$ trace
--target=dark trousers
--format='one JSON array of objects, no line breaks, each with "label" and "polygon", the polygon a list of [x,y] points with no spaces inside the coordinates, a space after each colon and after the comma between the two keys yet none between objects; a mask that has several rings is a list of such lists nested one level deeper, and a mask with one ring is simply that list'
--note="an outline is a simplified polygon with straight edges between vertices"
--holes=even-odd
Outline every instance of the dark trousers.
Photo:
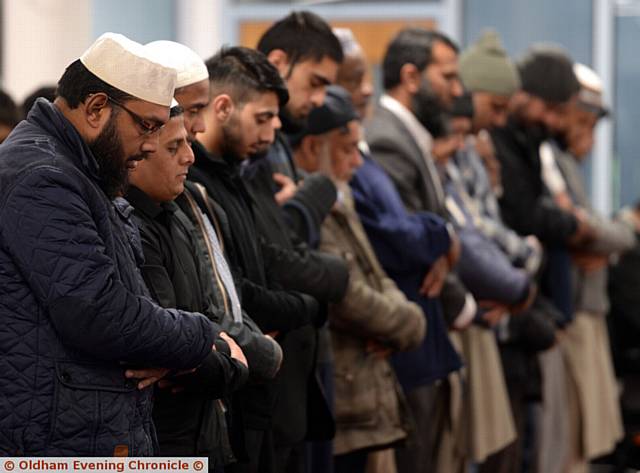
[{"label": "dark trousers", "polygon": [[271,431],[249,430],[244,430],[244,441],[246,450],[250,458],[248,462],[236,463],[225,467],[225,472],[230,473],[283,473],[275,469],[273,435]]},{"label": "dark trousers", "polygon": [[448,404],[446,397],[447,391],[445,382],[418,387],[406,392],[406,397],[412,413],[415,426],[415,431],[405,446],[396,449],[396,460],[398,473],[430,473],[435,472],[437,456],[437,448],[445,423],[446,417],[443,412]]},{"label": "dark trousers", "polygon": [[275,458],[276,472],[281,473],[306,473],[306,453],[307,451],[305,442],[303,441],[296,445],[283,447],[284,446],[277,446],[275,450]]},{"label": "dark trousers", "polygon": [[[315,441],[307,443],[307,473],[333,473],[333,440],[326,441]],[[334,367],[332,362],[317,362],[317,372],[328,404],[331,410],[334,415],[335,396],[334,377]]]},{"label": "dark trousers", "polygon": [[359,450],[357,451],[334,456],[334,473],[365,473],[368,455],[368,451],[364,450]]}]

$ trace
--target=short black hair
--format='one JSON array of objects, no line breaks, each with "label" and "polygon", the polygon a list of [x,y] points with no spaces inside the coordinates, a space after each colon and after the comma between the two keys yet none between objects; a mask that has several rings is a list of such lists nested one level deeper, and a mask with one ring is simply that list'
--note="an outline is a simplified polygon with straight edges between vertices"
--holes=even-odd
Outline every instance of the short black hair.
[{"label": "short black hair", "polygon": [[108,84],[96,76],[86,68],[79,59],[68,66],[60,79],[58,83],[57,95],[65,99],[70,108],[74,109],[84,102],[89,95],[101,92],[106,94],[115,101],[122,102],[133,99],[134,97]]},{"label": "short black hair", "polygon": [[320,62],[324,57],[328,57],[340,65],[344,57],[342,47],[339,40],[334,34],[326,21],[319,16],[309,11],[295,11],[274,23],[262,36],[257,45],[257,49],[266,55],[278,48],[287,54],[291,67],[299,62],[309,59]]},{"label": "short black hair", "polygon": [[9,94],[2,90],[0,90],[0,124],[8,126],[12,128],[20,121],[20,115],[19,110],[16,104]]},{"label": "short black hair", "polygon": [[388,90],[400,84],[400,74],[402,67],[406,64],[413,64],[420,72],[424,71],[433,60],[432,52],[433,46],[436,42],[441,42],[452,49],[457,53],[459,52],[458,46],[447,36],[440,32],[414,27],[401,30],[388,45],[383,61],[382,69],[384,89]]},{"label": "short black hair", "polygon": [[55,98],[56,94],[56,85],[51,85],[49,86],[44,86],[40,87],[27,96],[22,103],[20,108],[21,108],[22,113],[25,117],[33,106],[36,100],[41,97],[45,98],[51,102],[53,102]]},{"label": "short black hair", "polygon": [[560,46],[548,43],[539,43],[531,46],[517,64],[522,84],[522,90],[550,103],[563,103],[569,101],[571,97],[579,92],[581,87],[573,68],[574,63],[566,51]]},{"label": "short black hair", "polygon": [[289,96],[287,88],[277,69],[271,64],[263,53],[246,47],[234,46],[236,47],[224,47],[206,62],[213,93],[221,89],[230,94],[238,105],[245,105],[255,93],[274,92],[277,96],[281,108],[288,102]]}]

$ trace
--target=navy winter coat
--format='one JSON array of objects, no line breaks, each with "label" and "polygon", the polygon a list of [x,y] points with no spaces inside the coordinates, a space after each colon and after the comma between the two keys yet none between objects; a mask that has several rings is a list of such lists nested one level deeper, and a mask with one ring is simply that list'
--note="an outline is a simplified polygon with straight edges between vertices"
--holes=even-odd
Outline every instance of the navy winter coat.
[{"label": "navy winter coat", "polygon": [[128,366],[187,368],[196,366],[210,353],[217,331],[205,316],[160,308],[148,298],[137,267],[141,253],[132,244],[137,235],[127,219],[131,209],[126,205],[114,205],[100,188],[97,163],[78,132],[54,105],[41,98],[0,148],[0,455],[91,456],[110,456],[117,452],[132,455],[152,455],[156,442],[151,417],[151,389],[137,390],[135,382],[125,379],[124,371]]},{"label": "navy winter coat", "polygon": [[434,261],[448,251],[450,243],[449,234],[444,220],[434,214],[426,212],[408,213],[392,181],[382,168],[369,157],[364,156],[364,164],[356,173],[350,184],[352,189],[357,211],[370,241],[383,268],[409,300],[419,303],[427,318],[427,334],[422,343],[417,349],[399,353],[393,356],[392,361],[399,379],[405,390],[432,383],[461,367],[461,361],[449,340],[440,301],[422,296],[419,291],[424,278]]}]

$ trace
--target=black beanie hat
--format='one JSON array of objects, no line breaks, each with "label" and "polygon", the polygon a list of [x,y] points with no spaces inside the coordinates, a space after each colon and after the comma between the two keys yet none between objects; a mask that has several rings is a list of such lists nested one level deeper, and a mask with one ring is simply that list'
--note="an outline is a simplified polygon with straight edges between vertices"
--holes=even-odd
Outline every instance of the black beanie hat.
[{"label": "black beanie hat", "polygon": [[349,93],[343,87],[333,85],[327,87],[324,101],[321,106],[313,109],[308,118],[306,134],[317,135],[345,126],[350,122],[359,118],[357,113],[352,103]]},{"label": "black beanie hat", "polygon": [[518,62],[518,67],[522,84],[522,90],[549,102],[562,103],[567,101],[581,89],[573,69],[573,62],[562,48],[554,45],[544,44],[539,44],[531,47]]}]

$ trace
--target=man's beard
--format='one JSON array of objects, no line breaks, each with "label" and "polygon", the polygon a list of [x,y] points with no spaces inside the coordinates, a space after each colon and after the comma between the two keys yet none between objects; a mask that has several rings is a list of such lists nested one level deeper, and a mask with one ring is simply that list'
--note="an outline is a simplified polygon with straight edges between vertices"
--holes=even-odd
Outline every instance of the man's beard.
[{"label": "man's beard", "polygon": [[530,142],[539,144],[552,137],[550,132],[544,123],[538,120],[533,120],[526,114],[528,104],[524,103],[517,106],[510,114],[510,118],[517,127],[524,132]]},{"label": "man's beard", "polygon": [[242,137],[239,131],[240,125],[238,118],[232,115],[227,123],[222,124],[221,130],[222,132],[222,141],[220,149],[223,157],[226,160],[230,160],[234,162],[238,162],[246,160],[249,156],[244,156],[241,151],[242,143]]},{"label": "man's beard", "polygon": [[446,107],[441,102],[439,98],[431,90],[427,80],[423,78],[418,91],[412,98],[412,112],[418,120],[427,130],[431,130],[434,125],[434,120],[439,118],[442,113],[446,111]]},{"label": "man's beard", "polygon": [[549,139],[553,137],[552,136],[544,124],[538,123],[531,123],[521,127],[521,128],[526,136],[529,143],[535,148],[539,147],[540,144]]},{"label": "man's beard", "polygon": [[303,117],[294,117],[291,113],[288,108],[285,107],[280,110],[279,116],[281,120],[282,126],[282,131],[289,135],[294,135],[302,132],[306,129],[308,122],[308,115]]},{"label": "man's beard", "polygon": [[250,158],[255,159],[261,158],[267,155],[269,149],[268,145],[254,153],[247,154],[243,153],[242,148],[243,141],[240,126],[239,119],[236,117],[231,117],[228,123],[222,125],[222,133],[223,139],[221,147],[222,156],[225,160],[235,162],[245,161]]},{"label": "man's beard", "polygon": [[[125,159],[122,141],[116,127],[116,115],[112,114],[104,129],[94,141],[88,144],[89,148],[93,154],[99,167],[98,173],[101,181],[101,187],[110,199],[112,199],[123,194],[128,184],[128,174],[129,170],[127,166],[128,159]],[[135,156],[134,159],[141,159],[142,156]]]},{"label": "man's beard", "polygon": [[568,144],[566,133],[557,132],[551,134],[551,138],[556,141],[561,150],[566,151],[567,151],[569,147],[569,142]]}]

